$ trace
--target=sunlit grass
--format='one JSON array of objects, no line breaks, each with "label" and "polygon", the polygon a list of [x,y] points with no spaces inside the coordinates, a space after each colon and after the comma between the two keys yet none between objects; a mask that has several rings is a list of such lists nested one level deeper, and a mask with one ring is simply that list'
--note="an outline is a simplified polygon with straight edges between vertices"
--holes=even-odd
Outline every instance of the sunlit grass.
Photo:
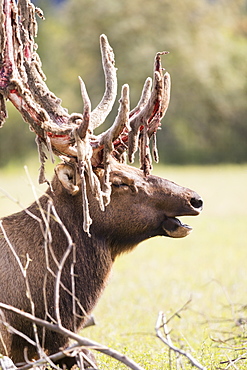
[{"label": "sunlit grass", "polygon": [[[237,319],[245,315],[247,277],[246,266],[247,241],[246,236],[247,204],[247,165],[230,166],[197,167],[159,167],[154,171],[161,176],[197,191],[204,199],[205,204],[203,213],[198,217],[187,217],[183,219],[194,228],[190,236],[178,240],[159,237],[147,241],[138,246],[134,252],[118,258],[108,285],[94,313],[98,325],[84,330],[82,334],[121,351],[132,357],[147,369],[168,369],[168,350],[155,336],[155,324],[159,310],[164,311],[168,317],[191,299],[188,309],[170,322],[171,335],[175,343],[189,351],[203,364],[210,369],[219,367],[220,361],[226,361],[228,356],[232,359],[239,355],[212,339],[223,339],[227,336],[245,335],[245,327],[235,325]],[[14,169],[0,170],[0,186],[26,205],[34,199],[24,169]],[[20,208],[3,195],[0,199],[0,214],[5,215]],[[124,366],[104,356],[99,356],[100,369],[125,369]],[[33,180],[37,184],[37,168],[36,164],[29,167]],[[246,368],[246,360],[237,363],[238,369]],[[185,369],[191,369],[190,365],[184,360]],[[222,332],[227,330],[228,334]]]}]

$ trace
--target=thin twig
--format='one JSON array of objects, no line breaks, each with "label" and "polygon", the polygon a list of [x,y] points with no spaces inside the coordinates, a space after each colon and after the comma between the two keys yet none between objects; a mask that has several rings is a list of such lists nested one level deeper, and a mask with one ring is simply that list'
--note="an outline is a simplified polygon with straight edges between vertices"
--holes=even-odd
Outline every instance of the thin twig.
[{"label": "thin twig", "polygon": [[[61,351],[51,355],[49,358],[51,361],[55,363],[60,360],[69,355],[71,354],[69,353],[76,351],[76,350],[80,351],[82,347],[83,346],[79,346],[78,343],[74,343],[74,344],[64,350]],[[27,370],[33,367],[34,365],[38,367],[45,364],[46,363],[45,359],[40,359],[36,361],[35,360],[35,364],[33,361],[30,367],[30,364],[26,364],[18,368],[18,370]],[[92,366],[93,368],[93,363]]]},{"label": "thin twig", "polygon": [[[156,334],[157,337],[173,351],[176,353],[186,357],[191,363],[194,366],[201,370],[206,370],[206,367],[205,367],[198,362],[191,354],[175,346],[172,341],[170,335],[169,337],[169,332],[166,321],[165,316],[163,312],[159,312],[155,328]],[[161,328],[163,328],[165,334],[165,338],[161,333]]]}]

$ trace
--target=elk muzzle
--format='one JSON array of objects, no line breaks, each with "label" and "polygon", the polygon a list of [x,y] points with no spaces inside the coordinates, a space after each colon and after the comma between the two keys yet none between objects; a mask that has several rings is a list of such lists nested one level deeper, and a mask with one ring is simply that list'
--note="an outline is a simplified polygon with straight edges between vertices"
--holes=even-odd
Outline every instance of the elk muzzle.
[{"label": "elk muzzle", "polygon": [[180,216],[199,215],[203,208],[203,201],[199,195],[193,191],[193,195],[185,205],[185,208],[188,208],[183,212],[179,212],[178,214],[174,214],[174,216],[165,216],[165,218],[162,224],[162,228],[165,233],[165,237],[166,236],[174,238],[181,238],[186,236],[191,233],[192,229],[192,227],[188,225],[181,222],[176,216]]}]

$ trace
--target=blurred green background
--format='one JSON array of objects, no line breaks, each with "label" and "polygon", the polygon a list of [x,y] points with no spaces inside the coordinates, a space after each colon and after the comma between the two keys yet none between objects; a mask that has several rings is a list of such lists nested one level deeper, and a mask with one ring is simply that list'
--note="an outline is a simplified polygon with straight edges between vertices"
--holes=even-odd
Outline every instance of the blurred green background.
[{"label": "blurred green background", "polygon": [[[130,85],[132,109],[138,101],[144,80],[152,74],[154,56],[157,51],[169,50],[170,54],[162,58],[164,67],[170,72],[172,79],[171,103],[158,136],[158,144],[160,159],[166,166],[155,167],[155,172],[180,184],[195,189],[205,200],[205,209],[201,216],[187,220],[194,230],[190,237],[182,239],[156,238],[145,242],[131,254],[122,257],[117,261],[112,279],[95,311],[99,326],[87,329],[85,335],[130,355],[148,369],[168,369],[166,351],[160,343],[154,344],[154,327],[157,313],[161,309],[172,312],[181,306],[192,296],[193,300],[189,310],[172,324],[172,335],[178,345],[193,351],[196,358],[211,369],[219,368],[220,361],[239,356],[239,337],[244,340],[242,359],[246,358],[246,321],[239,325],[239,318],[246,317],[246,267],[244,263],[246,255],[246,223],[247,137],[247,0],[67,0],[36,0],[36,4],[44,10],[46,21],[39,21],[39,51],[50,90],[63,100],[63,106],[69,109],[69,113],[82,111],[78,74],[84,79],[94,108],[101,98],[104,90],[104,81],[99,48],[99,35],[105,32],[115,53],[119,87],[126,82]],[[28,125],[23,123],[19,113],[9,104],[9,118],[0,131],[0,168],[0,186],[5,190],[0,198],[0,217],[20,209],[19,201],[26,206],[35,199],[22,166],[27,163],[33,179],[37,182],[38,173],[37,154],[33,133],[29,132]],[[233,344],[228,341],[229,352],[210,339],[228,339],[228,335],[233,340]],[[114,119],[118,104],[105,123],[110,125]],[[15,203],[6,195],[6,191],[15,198]],[[48,171],[53,172],[53,166],[48,162]],[[44,186],[37,189],[38,195],[44,190]],[[243,365],[240,369],[246,369],[246,359]],[[190,163],[197,166],[183,166]],[[122,368],[117,364],[116,369]]]},{"label": "blurred green background", "polygon": [[[63,105],[71,112],[82,112],[82,107],[78,79],[78,74],[84,79],[92,102],[93,107],[100,101],[104,90],[104,81],[99,48],[99,37],[103,32],[107,35],[110,43],[114,50],[118,72],[119,91],[123,83],[129,83],[131,94],[131,106],[134,107],[139,98],[143,83],[147,76],[152,76],[153,59],[157,51],[169,50],[171,54],[163,57],[163,64],[172,77],[172,93],[170,106],[163,122],[163,128],[158,135],[158,144],[161,163],[184,164],[242,163],[247,161],[247,61],[247,0],[153,0],[74,0],[60,1],[36,0],[35,4],[44,10],[46,21],[39,21],[39,33],[37,41],[49,88],[63,100]],[[22,160],[31,155],[32,150],[37,155],[33,134],[29,133],[28,125],[23,124],[20,116],[9,104],[9,119],[0,131],[0,167],[11,161]],[[117,107],[117,103],[114,111],[107,120],[108,126],[113,122]]]}]

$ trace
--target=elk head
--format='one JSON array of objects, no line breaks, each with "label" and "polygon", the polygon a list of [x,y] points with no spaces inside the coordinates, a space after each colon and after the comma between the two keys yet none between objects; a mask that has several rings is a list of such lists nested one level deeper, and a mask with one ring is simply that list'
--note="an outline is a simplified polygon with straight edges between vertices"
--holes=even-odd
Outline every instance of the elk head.
[{"label": "elk head", "polygon": [[[186,236],[193,230],[190,226],[181,222],[177,217],[184,216],[198,215],[202,209],[202,201],[199,195],[195,192],[189,189],[176,184],[168,180],[153,175],[145,176],[143,171],[125,164],[119,163],[112,159],[110,164],[111,170],[109,177],[111,188],[111,199],[103,213],[99,208],[100,205],[90,191],[87,193],[90,214],[94,215],[92,224],[90,230],[95,237],[101,240],[106,240],[109,245],[113,259],[119,254],[130,250],[142,241],[158,235],[176,238],[181,238]],[[73,209],[73,213],[77,215],[81,213],[82,204],[81,199],[81,179],[71,166],[67,164],[61,164],[56,167],[57,177],[53,178],[53,186],[55,190],[56,199],[63,199],[68,208]],[[104,170],[98,167],[95,171],[100,182],[104,184]]]},{"label": "elk head", "polygon": [[[100,35],[100,43],[105,80],[105,92],[101,101],[95,109],[91,111],[91,104],[84,84],[80,77],[81,92],[84,105],[83,114],[69,114],[61,105],[61,101],[49,90],[44,81],[44,77],[34,41],[37,29],[35,12],[42,17],[42,12],[31,4],[29,0],[20,0],[16,3],[12,0],[3,0],[2,5],[1,34],[0,87],[1,125],[6,117],[5,99],[9,99],[19,111],[24,119],[35,133],[41,162],[40,182],[46,181],[44,173],[45,154],[44,148],[60,157],[65,164],[56,168],[57,177],[70,194],[78,197],[78,189],[82,195],[82,205],[84,216],[84,231],[88,233],[92,222],[89,212],[89,198],[93,195],[102,211],[106,209],[104,218],[111,217],[111,209],[118,206],[118,197],[125,192],[129,198],[135,193],[139,193],[138,207],[142,208],[142,202],[147,202],[147,194],[151,195],[148,201],[155,204],[157,210],[156,235],[164,235],[174,237],[182,237],[187,235],[191,229],[177,220],[175,216],[190,215],[197,215],[202,207],[202,201],[197,194],[170,182],[150,175],[152,158],[157,162],[156,133],[167,110],[170,98],[170,76],[168,72],[164,73],[161,63],[161,56],[168,52],[160,52],[155,55],[153,81],[149,77],[145,82],[139,103],[131,112],[129,108],[129,87],[125,84],[122,89],[117,116],[111,128],[97,136],[93,134],[94,129],[103,123],[111,110],[117,96],[117,81],[114,55],[105,35]],[[124,164],[126,151],[128,151],[129,163],[133,162],[135,153],[139,147],[141,170],[135,169]],[[145,235],[153,236],[149,229],[147,219]],[[151,139],[153,143],[152,156],[149,147]],[[128,202],[121,202],[121,207],[128,207]]]}]

